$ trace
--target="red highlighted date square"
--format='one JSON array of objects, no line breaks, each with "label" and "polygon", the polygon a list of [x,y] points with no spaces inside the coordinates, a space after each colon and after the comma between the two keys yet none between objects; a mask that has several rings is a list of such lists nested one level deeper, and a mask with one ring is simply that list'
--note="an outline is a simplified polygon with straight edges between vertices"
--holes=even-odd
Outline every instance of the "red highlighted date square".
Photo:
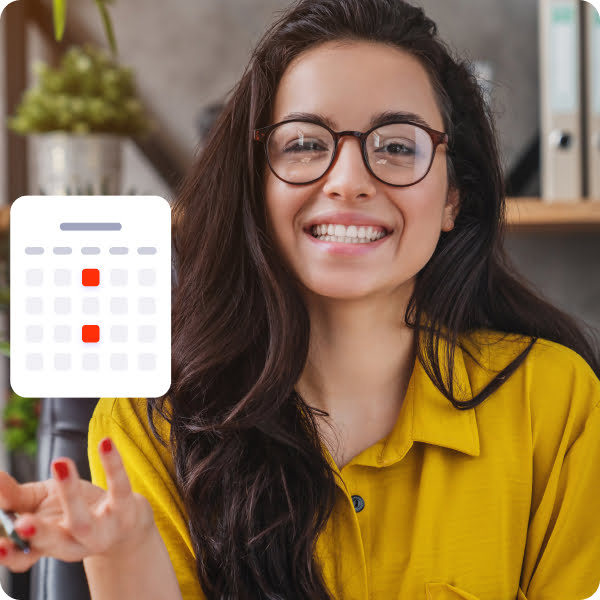
[{"label": "red highlighted date square", "polygon": [[82,269],[82,285],[87,287],[98,286],[100,281],[100,276],[99,269]]},{"label": "red highlighted date square", "polygon": [[82,328],[82,341],[85,343],[95,343],[99,342],[100,338],[100,330],[99,326],[95,325],[83,325]]}]

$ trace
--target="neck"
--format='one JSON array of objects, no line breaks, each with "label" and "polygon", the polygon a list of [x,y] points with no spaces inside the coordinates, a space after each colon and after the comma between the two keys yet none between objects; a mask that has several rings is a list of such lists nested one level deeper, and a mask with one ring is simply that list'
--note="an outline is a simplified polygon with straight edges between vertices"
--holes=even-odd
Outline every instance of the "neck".
[{"label": "neck", "polygon": [[308,307],[311,323],[311,336],[306,366],[295,388],[308,404],[328,412],[332,419],[358,423],[361,419],[386,419],[398,414],[414,364],[415,350],[415,334],[404,323],[405,303],[390,302],[389,297],[384,301],[340,301],[320,298],[309,298]]}]

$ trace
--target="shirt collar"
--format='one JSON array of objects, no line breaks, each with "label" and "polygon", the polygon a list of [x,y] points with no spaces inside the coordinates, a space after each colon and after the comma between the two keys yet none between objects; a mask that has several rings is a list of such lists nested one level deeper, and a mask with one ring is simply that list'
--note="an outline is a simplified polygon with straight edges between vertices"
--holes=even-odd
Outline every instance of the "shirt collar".
[{"label": "shirt collar", "polygon": [[[474,409],[462,410],[455,408],[430,379],[420,361],[416,359],[405,400],[407,412],[404,422],[412,427],[406,427],[404,432],[400,418],[390,434],[383,450],[383,462],[391,464],[402,457],[397,450],[398,443],[406,445],[407,440],[422,442],[456,450],[471,456],[479,456],[480,452],[478,427]],[[463,351],[457,343],[455,348],[453,368],[454,396],[459,401],[471,400],[473,396],[469,376],[465,365]],[[448,343],[441,337],[439,351],[444,381],[447,373],[445,358]]]},{"label": "shirt collar", "polygon": [[[416,358],[405,397],[397,420],[392,430],[388,435],[354,457],[346,466],[355,464],[373,467],[384,467],[389,466],[401,460],[415,442],[422,442],[458,451],[471,456],[480,456],[479,433],[474,409],[462,410],[455,408],[449,400],[441,393],[428,376],[422,363]],[[454,356],[454,395],[457,400],[464,401],[472,399],[473,395],[462,349],[457,344]],[[445,358],[447,342],[440,337],[439,354],[442,373],[446,378],[447,369]],[[334,464],[328,451],[327,456],[330,464]],[[336,466],[334,470],[340,473]]]}]

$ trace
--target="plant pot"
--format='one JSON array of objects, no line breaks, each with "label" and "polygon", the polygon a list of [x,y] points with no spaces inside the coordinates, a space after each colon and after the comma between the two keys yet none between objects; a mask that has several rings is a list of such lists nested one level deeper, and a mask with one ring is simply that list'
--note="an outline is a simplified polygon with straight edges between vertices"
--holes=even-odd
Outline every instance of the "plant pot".
[{"label": "plant pot", "polygon": [[117,195],[121,193],[121,148],[122,136],[107,134],[73,134],[60,132],[30,135],[34,185],[31,194],[54,195]]}]

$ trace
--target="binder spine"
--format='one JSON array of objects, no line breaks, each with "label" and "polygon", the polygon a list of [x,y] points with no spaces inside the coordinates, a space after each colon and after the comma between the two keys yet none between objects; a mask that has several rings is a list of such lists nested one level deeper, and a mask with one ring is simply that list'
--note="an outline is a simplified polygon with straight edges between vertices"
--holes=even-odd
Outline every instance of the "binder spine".
[{"label": "binder spine", "polygon": [[581,87],[580,4],[580,0],[539,0],[540,53],[541,131],[541,185],[543,199],[547,201],[577,201],[583,196],[583,167],[582,162]]},{"label": "binder spine", "polygon": [[586,176],[586,193],[589,200],[600,202],[600,15],[597,9],[591,4],[583,2],[584,16],[585,80],[584,88],[585,92],[585,125],[584,129],[586,166],[585,170]]}]

